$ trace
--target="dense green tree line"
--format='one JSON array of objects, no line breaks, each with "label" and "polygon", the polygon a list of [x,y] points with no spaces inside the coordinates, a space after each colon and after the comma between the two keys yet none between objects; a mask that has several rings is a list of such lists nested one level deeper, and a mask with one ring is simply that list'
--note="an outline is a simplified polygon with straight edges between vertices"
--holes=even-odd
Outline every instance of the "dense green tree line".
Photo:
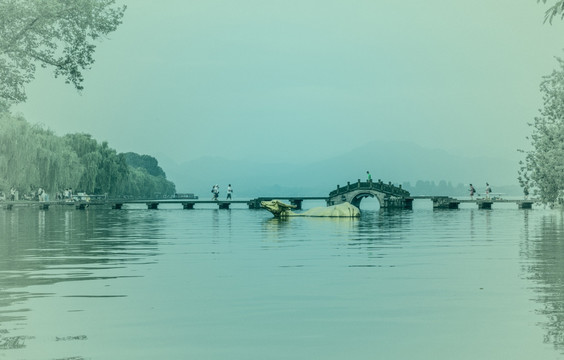
[{"label": "dense green tree line", "polygon": [[[87,134],[69,134],[61,137],[39,126],[29,124],[23,117],[14,115],[7,111],[0,111],[0,190],[6,195],[13,186],[22,195],[36,191],[40,187],[52,195],[70,187],[76,192],[81,191],[91,194],[107,194],[111,196],[121,196],[146,197],[171,195],[175,193],[175,185],[167,180],[164,172],[158,165],[157,160],[147,155],[129,154],[119,154],[105,142],[100,143]],[[145,164],[128,165],[127,158],[145,158]],[[160,169],[155,175],[155,169]]]}]

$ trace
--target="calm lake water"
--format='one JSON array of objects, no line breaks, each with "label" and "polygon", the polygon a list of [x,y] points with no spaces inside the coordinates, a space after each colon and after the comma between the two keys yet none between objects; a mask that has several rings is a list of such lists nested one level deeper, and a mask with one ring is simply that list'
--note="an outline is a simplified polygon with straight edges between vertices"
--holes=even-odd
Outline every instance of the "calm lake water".
[{"label": "calm lake water", "polygon": [[[361,219],[293,218],[279,221],[266,211],[234,206],[231,210],[218,210],[212,205],[184,211],[179,204],[148,211],[143,205],[116,210],[97,208],[78,210],[54,206],[45,211],[34,208],[0,209],[0,359],[396,359],[564,359],[564,214],[558,210],[519,210],[515,204],[494,204],[494,210],[480,210],[467,203],[458,210],[433,211],[430,200],[416,200],[414,210],[379,212],[375,203],[363,202]],[[324,204],[304,201],[304,208]]]}]

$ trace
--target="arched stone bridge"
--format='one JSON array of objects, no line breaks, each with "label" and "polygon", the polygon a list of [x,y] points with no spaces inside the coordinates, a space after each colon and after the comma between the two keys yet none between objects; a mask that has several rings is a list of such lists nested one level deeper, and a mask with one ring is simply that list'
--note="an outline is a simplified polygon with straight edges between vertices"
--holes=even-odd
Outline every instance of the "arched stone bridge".
[{"label": "arched stone bridge", "polygon": [[381,181],[375,182],[371,181],[363,182],[359,180],[355,183],[348,182],[347,185],[342,187],[337,184],[337,189],[331,192],[327,201],[328,205],[334,205],[347,202],[359,207],[363,198],[370,197],[377,197],[381,208],[394,209],[412,209],[412,205],[413,199],[408,191],[402,189],[401,186],[395,186],[390,183],[386,184]]}]

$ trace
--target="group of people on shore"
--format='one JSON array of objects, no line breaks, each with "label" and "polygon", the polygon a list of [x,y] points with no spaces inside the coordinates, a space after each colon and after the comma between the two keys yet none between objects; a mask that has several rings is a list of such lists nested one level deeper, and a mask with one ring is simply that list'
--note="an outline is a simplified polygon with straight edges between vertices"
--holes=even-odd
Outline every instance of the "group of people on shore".
[{"label": "group of people on shore", "polygon": [[[490,187],[489,183],[486,182],[485,193],[485,198],[488,199],[490,198],[490,194],[492,191],[491,187]],[[476,190],[472,184],[469,184],[469,188],[468,190],[470,193],[471,200],[473,197],[476,192]]]},{"label": "group of people on shore", "polygon": [[[51,198],[44,188],[40,187],[35,189],[31,186],[29,192],[25,193],[21,196],[19,191],[16,187],[12,186],[7,196],[2,192],[0,192],[0,200],[15,201],[23,200],[32,201],[48,202]],[[74,196],[72,188],[67,188],[62,191],[57,192],[55,195],[55,200],[59,201],[64,200],[73,200],[73,196]]]},{"label": "group of people on shore", "polygon": [[[219,186],[218,184],[214,184],[211,191],[212,193],[212,200],[217,201],[218,201],[219,195]],[[228,200],[232,199],[233,189],[230,183],[227,188],[227,191],[226,200]]]},{"label": "group of people on shore", "polygon": [[45,190],[41,186],[36,190],[31,186],[29,192],[20,195],[20,191],[14,186],[12,186],[7,197],[5,196],[3,192],[0,192],[0,199],[4,200],[13,201],[25,200],[30,201],[36,200],[42,202],[49,201],[49,196]]},{"label": "group of people on shore", "polygon": [[71,188],[67,188],[62,191],[57,193],[57,199],[61,200],[65,200],[72,199],[73,195],[73,189]]},{"label": "group of people on shore", "polygon": [[19,200],[19,192],[16,188],[12,186],[10,190],[10,194],[9,199],[11,201]]}]

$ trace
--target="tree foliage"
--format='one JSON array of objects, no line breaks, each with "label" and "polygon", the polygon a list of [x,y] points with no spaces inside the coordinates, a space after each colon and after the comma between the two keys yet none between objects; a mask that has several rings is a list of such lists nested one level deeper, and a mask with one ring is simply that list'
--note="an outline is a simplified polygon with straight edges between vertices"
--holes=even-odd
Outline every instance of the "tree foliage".
[{"label": "tree foliage", "polygon": [[[7,112],[0,112],[0,191],[7,193],[11,187],[17,188],[22,195],[34,191],[40,187],[53,194],[67,188],[92,194],[127,195],[137,197],[147,197],[171,195],[175,193],[175,186],[163,176],[154,176],[144,169],[127,166],[125,154],[119,154],[105,142],[100,143],[87,134],[71,134],[60,137],[48,130],[36,125],[30,125],[22,116],[15,116]],[[154,159],[156,167],[160,168]],[[135,154],[138,158],[143,156]]]},{"label": "tree foliage", "polygon": [[[549,8],[545,13],[545,22],[553,23],[552,22],[552,21],[555,17],[560,16],[561,19],[564,19],[564,0],[558,0],[551,6]],[[542,1],[542,3],[547,3],[547,0],[536,0],[540,3]]]},{"label": "tree foliage", "polygon": [[[564,198],[564,63],[563,59],[557,59],[560,67],[544,78],[540,86],[544,104],[539,116],[535,117],[534,122],[529,124],[533,129],[531,137],[532,150],[525,152],[525,160],[520,162],[520,167],[518,179],[526,196],[532,191],[542,203],[552,205],[563,202]],[[545,21],[551,23],[554,18],[558,16],[564,20],[564,0],[557,0],[545,13]],[[547,3],[547,0],[536,0],[538,2]]]},{"label": "tree foliage", "polygon": [[171,182],[162,177],[150,175],[144,168],[130,168],[128,181],[124,183],[125,187],[123,193],[126,194],[147,194],[144,196],[163,197],[172,195],[175,193],[175,189],[174,185],[171,186]]},{"label": "tree foliage", "polygon": [[127,165],[123,154],[119,154],[113,149],[109,148],[108,143],[104,141],[100,144],[88,134],[70,134],[65,136],[66,142],[69,146],[78,156],[81,163],[85,170],[82,174],[77,187],[88,193],[101,194],[106,193],[114,195],[121,194],[124,188],[124,182],[128,179],[129,169]]},{"label": "tree foliage", "polygon": [[34,79],[36,65],[53,69],[55,77],[63,77],[67,83],[73,84],[77,90],[82,90],[83,76],[82,71],[90,68],[94,61],[95,41],[116,30],[120,24],[126,7],[115,6],[115,0],[0,0],[0,99],[7,103],[18,103],[26,100],[25,85]]},{"label": "tree foliage", "polygon": [[533,123],[529,124],[533,130],[530,137],[532,149],[526,153],[525,161],[521,163],[518,179],[526,195],[531,189],[542,203],[552,205],[564,199],[564,70],[564,63],[563,59],[558,59],[559,67],[549,75],[544,77],[540,87],[543,98],[543,107],[540,111],[540,115],[535,118]]},{"label": "tree foliage", "polygon": [[166,178],[166,175],[162,168],[158,165],[158,161],[154,157],[147,155],[140,155],[132,152],[124,153],[127,164],[132,167],[145,169],[150,175],[160,177]]},{"label": "tree foliage", "polygon": [[9,186],[17,186],[20,191],[27,191],[41,186],[46,188],[57,189],[68,183],[75,183],[78,175],[82,170],[77,155],[66,146],[63,140],[55,136],[49,131],[37,126],[31,126],[21,117],[13,117],[5,111],[0,117],[0,177],[2,177],[3,191]]}]

